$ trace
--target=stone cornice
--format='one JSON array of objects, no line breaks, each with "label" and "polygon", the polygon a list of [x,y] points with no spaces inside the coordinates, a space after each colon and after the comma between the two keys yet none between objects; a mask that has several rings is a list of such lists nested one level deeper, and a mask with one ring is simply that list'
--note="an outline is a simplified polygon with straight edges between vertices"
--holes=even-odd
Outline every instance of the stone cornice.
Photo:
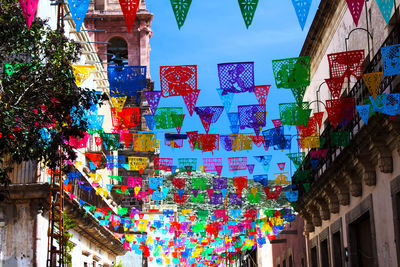
[{"label": "stone cornice", "polygon": [[76,202],[66,198],[65,201],[65,210],[69,218],[73,219],[76,225],[73,229],[100,248],[115,256],[123,255],[127,252],[123,247],[122,243],[114,237],[113,233],[108,229],[104,227],[99,225],[99,221],[90,213],[86,213]]},{"label": "stone cornice", "polygon": [[[319,63],[324,55],[329,43],[327,40],[331,40],[334,33],[335,33],[338,26],[347,7],[345,0],[322,0],[318,8],[317,12],[315,16],[312,24],[309,30],[301,51],[300,56],[312,56],[311,61],[311,77],[317,68]],[[328,25],[334,25],[329,27]]]},{"label": "stone cornice", "polygon": [[[371,118],[368,125],[361,128],[352,141],[349,146],[345,147],[342,151],[317,180],[312,183],[309,191],[299,198],[296,209],[309,224],[306,229],[309,233],[312,228],[311,223],[315,226],[319,226],[322,220],[329,219],[329,214],[325,211],[329,210],[330,213],[339,213],[340,205],[347,206],[350,202],[350,196],[359,198],[362,194],[362,186],[375,186],[376,182],[376,170],[385,173],[389,173],[393,171],[393,160],[391,154],[391,150],[387,140],[395,138],[389,129],[396,127],[396,123],[390,122],[384,115],[378,115]],[[308,219],[303,216],[308,214]],[[400,136],[396,139],[399,140]]]}]

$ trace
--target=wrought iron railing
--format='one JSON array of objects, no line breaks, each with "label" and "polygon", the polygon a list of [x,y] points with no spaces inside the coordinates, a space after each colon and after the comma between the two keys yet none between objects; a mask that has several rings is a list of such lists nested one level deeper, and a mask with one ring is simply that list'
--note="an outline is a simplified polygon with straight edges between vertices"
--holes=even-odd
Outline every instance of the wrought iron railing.
[{"label": "wrought iron railing", "polygon": [[[302,166],[297,170],[310,170],[310,181],[311,185],[321,177],[324,173],[342,152],[345,147],[339,147],[331,146],[330,136],[333,131],[350,131],[350,142],[353,140],[364,125],[364,124],[359,115],[356,113],[352,121],[345,125],[339,126],[335,129],[331,124],[328,124],[320,136],[324,143],[319,149],[328,149],[327,157],[320,159],[316,169],[314,170],[310,162],[311,157],[309,152],[303,161]],[[364,104],[364,101],[369,98],[370,94],[361,78],[355,84],[350,91],[341,97],[354,97],[356,105]],[[393,93],[399,90],[397,86],[400,82],[394,78],[397,76],[384,76],[380,86],[379,93]],[[364,73],[369,73],[382,71],[383,70],[381,49],[375,55],[365,67],[364,65]],[[400,25],[396,25],[389,34],[381,47],[393,45],[400,43]],[[305,192],[303,187],[299,186],[300,198]],[[297,171],[296,171],[293,177],[295,177]],[[369,55],[365,58],[370,58]]]}]

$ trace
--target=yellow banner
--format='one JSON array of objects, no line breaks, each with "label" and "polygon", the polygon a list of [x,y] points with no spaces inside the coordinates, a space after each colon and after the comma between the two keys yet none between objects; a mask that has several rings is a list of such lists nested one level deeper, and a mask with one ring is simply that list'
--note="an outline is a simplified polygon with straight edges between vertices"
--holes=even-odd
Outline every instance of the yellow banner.
[{"label": "yellow banner", "polygon": [[93,65],[72,65],[73,72],[75,76],[75,81],[78,86],[79,86],[94,72],[95,68],[95,66]]}]

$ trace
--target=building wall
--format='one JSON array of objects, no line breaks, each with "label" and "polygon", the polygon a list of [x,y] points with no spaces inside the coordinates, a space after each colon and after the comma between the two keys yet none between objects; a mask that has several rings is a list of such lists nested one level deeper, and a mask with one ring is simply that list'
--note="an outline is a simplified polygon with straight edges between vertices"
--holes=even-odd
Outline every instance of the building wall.
[{"label": "building wall", "polygon": [[[0,204],[0,267],[11,267],[46,266],[48,243],[47,231],[48,227],[48,210],[49,193],[48,176],[45,171],[39,172],[32,163],[25,162],[21,165],[15,167],[11,175],[10,198]],[[65,35],[82,44],[84,53],[81,57],[79,62],[73,64],[87,64],[96,66],[95,72],[84,82],[83,87],[102,91],[108,87],[108,83],[104,69],[95,51],[94,47],[85,30],[77,34],[73,21],[67,17],[64,21],[65,25]],[[89,263],[93,263],[93,259],[103,266],[111,266],[117,255],[108,253],[75,231],[69,230],[73,235],[71,240],[75,245],[72,254],[73,266],[82,266],[85,260]],[[57,7],[49,0],[40,0],[36,16],[48,20],[52,29],[56,29],[57,23]],[[109,109],[110,105],[106,103],[100,110],[100,114],[105,114],[105,130],[111,133],[111,119]],[[105,205],[111,205],[112,200],[109,198],[104,200]],[[112,235],[108,235],[110,242],[118,243]],[[89,254],[89,258],[81,253],[86,250]],[[80,152],[80,160],[86,161]],[[113,249],[118,248],[114,243]],[[110,181],[102,181],[106,184]]]},{"label": "building wall", "polygon": [[75,245],[71,253],[72,257],[72,266],[84,266],[84,263],[91,264],[96,261],[96,266],[100,264],[104,266],[111,266],[116,258],[112,255],[103,250],[73,230],[68,231],[72,234],[71,242]]},{"label": "building wall", "polygon": [[35,256],[34,254],[36,250],[35,245],[36,232],[35,225],[35,212],[33,211],[29,201],[23,201],[23,202],[4,205],[4,202],[0,207],[0,213],[3,213],[4,223],[2,227],[0,227],[0,245],[1,257],[0,266],[8,267],[19,266],[32,266],[35,260]]},{"label": "building wall", "polygon": [[[314,232],[310,233],[308,239],[311,240],[319,236],[320,233],[335,222],[341,218],[341,224],[343,236],[343,244],[344,248],[349,247],[349,241],[346,237],[349,235],[347,227],[346,214],[359,206],[361,202],[371,195],[372,195],[374,217],[376,237],[376,243],[379,266],[400,266],[396,255],[395,235],[394,228],[394,221],[392,205],[392,197],[390,193],[390,182],[400,174],[400,157],[396,151],[392,151],[393,163],[393,173],[381,173],[377,167],[377,177],[376,186],[366,186],[364,181],[362,185],[362,195],[359,197],[350,196],[350,204],[347,206],[340,205],[340,210],[338,214],[331,214],[330,220],[322,220],[322,226],[316,227]],[[334,260],[331,254],[331,262]],[[330,243],[330,247],[332,247],[332,243]]]},{"label": "building wall", "polygon": [[[311,56],[311,83],[305,92],[304,100],[309,102],[317,100],[317,92],[320,86],[318,99],[324,102],[332,97],[326,84],[321,85],[326,79],[330,77],[329,72],[329,67],[327,55],[333,53],[346,51],[346,43],[345,39],[349,38],[347,42],[348,46],[348,50],[358,50],[363,49],[366,56],[368,53],[368,34],[363,30],[355,30],[349,35],[350,32],[356,28],[345,0],[336,0],[332,2],[339,2],[338,7],[330,12],[333,12],[333,19],[325,29],[320,42],[316,49]],[[368,29],[373,37],[373,41],[369,37],[370,47],[370,52],[372,56],[378,51],[390,30],[383,18],[375,1],[367,1],[368,13],[372,13],[368,17]],[[366,8],[364,7],[359,21],[358,28],[362,28],[367,29],[366,14]],[[320,111],[324,109],[322,103],[314,102],[311,107],[316,113],[318,104]],[[355,81],[353,76],[350,84],[350,88],[354,85]],[[325,113],[324,120],[328,117]]]},{"label": "building wall", "polygon": [[[306,265],[306,243],[305,239],[303,235],[304,225],[304,221],[300,216],[296,216],[295,221],[287,225],[279,236],[278,240],[282,239],[286,239],[286,243],[281,243],[271,244],[272,248],[272,252],[273,266],[276,267],[279,263],[281,267],[283,260],[286,260],[286,266],[289,266],[289,256],[292,256],[293,260],[293,264],[292,267],[296,266],[301,267],[302,258]],[[297,234],[285,234],[285,231],[293,231],[293,230],[297,232]]]},{"label": "building wall", "polygon": [[[107,43],[114,37],[121,37],[127,42],[128,48],[128,66],[147,66],[147,78],[150,78],[150,43],[149,41],[152,35],[151,26],[153,15],[147,11],[144,0],[142,0],[137,12],[134,24],[132,27],[131,32],[128,31],[119,2],[118,0],[106,0],[104,7],[90,6],[85,24],[90,29],[97,29],[102,31],[93,32],[89,33],[92,39],[97,42],[96,47],[100,57],[105,62],[107,62]],[[102,20],[96,19],[91,19],[91,17],[102,17]]]},{"label": "building wall", "polygon": [[[322,226],[316,226],[314,231],[310,231],[307,237],[311,247],[315,242],[319,243],[322,234],[327,231],[328,235],[332,236],[331,227],[336,224],[341,225],[343,248],[350,247],[348,225],[350,216],[372,198],[373,223],[371,224],[375,232],[377,261],[378,266],[400,266],[396,253],[394,219],[392,205],[391,183],[400,173],[399,153],[394,146],[389,145],[385,148],[391,155],[393,162],[393,170],[383,172],[375,162],[370,163],[375,166],[376,180],[376,185],[368,186],[361,178],[362,192],[357,198],[350,194],[350,201],[348,205],[340,205],[338,213],[330,213],[329,219],[322,221]],[[316,37],[322,41],[305,40],[315,44],[312,50],[311,58],[312,62],[311,75],[311,84],[307,89],[304,100],[309,102],[317,100],[324,101],[331,98],[327,85],[322,83],[329,77],[329,68],[327,54],[346,51],[346,37],[349,50],[364,49],[367,56],[368,50],[367,33],[363,30],[356,30],[349,34],[356,27],[349,11],[345,0],[335,1],[331,3],[339,3],[336,8],[329,11],[333,13],[332,19],[328,21],[323,30],[321,36]],[[387,26],[381,14],[375,1],[367,1],[368,10],[366,14],[365,6],[361,15],[358,27],[367,28],[366,15],[368,19],[368,29],[374,39],[369,38],[371,57],[365,60],[369,61],[377,53],[391,30],[393,26]],[[319,207],[318,200],[312,198],[303,201]],[[344,88],[352,88],[356,81],[352,79],[348,85],[346,80]],[[349,164],[356,159],[349,156],[343,164]],[[387,144],[393,142],[389,137],[381,137],[388,139],[381,140]],[[312,107],[314,112],[317,112],[317,102],[313,102]],[[319,104],[319,112],[324,110],[323,104]],[[332,237],[329,241],[329,247],[332,248]],[[321,256],[319,252],[318,259],[321,267]],[[330,252],[330,261],[332,265],[333,256]],[[324,15],[315,19],[324,20]],[[327,119],[326,111],[324,119]],[[320,86],[320,93],[317,92]]]}]

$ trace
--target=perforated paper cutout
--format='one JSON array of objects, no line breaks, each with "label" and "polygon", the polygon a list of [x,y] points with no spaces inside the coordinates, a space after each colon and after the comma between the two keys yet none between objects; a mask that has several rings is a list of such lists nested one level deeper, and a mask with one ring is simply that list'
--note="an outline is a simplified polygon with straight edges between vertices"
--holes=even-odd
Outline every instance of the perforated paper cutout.
[{"label": "perforated paper cutout", "polygon": [[234,94],[232,93],[226,92],[228,93],[223,94],[224,90],[222,89],[217,89],[218,94],[224,107],[225,112],[229,113],[234,97]]},{"label": "perforated paper cutout", "polygon": [[334,98],[340,98],[343,85],[344,81],[344,77],[339,77],[337,78],[333,78],[325,79],[325,81],[331,93],[333,99]]},{"label": "perforated paper cutout", "polygon": [[111,99],[113,106],[117,112],[121,112],[127,99],[126,95],[125,97],[111,97]]},{"label": "perforated paper cutout", "polygon": [[229,167],[229,171],[247,170],[247,157],[229,157],[228,160]]},{"label": "perforated paper cutout", "polygon": [[[95,68],[95,66],[93,65],[72,65],[73,72],[75,77],[75,83],[79,86],[94,72]],[[30,0],[26,0],[28,1]]]},{"label": "perforated paper cutout", "polygon": [[356,26],[358,26],[359,19],[361,15],[364,5],[365,0],[346,0],[348,8],[353,18],[353,20]]},{"label": "perforated paper cutout", "polygon": [[254,62],[241,62],[239,63],[228,63],[218,64],[218,72],[220,84],[220,89],[223,89],[222,95],[229,93],[227,92],[236,93],[253,92],[255,87],[254,80]]},{"label": "perforated paper cutout", "polygon": [[311,61],[310,57],[300,57],[296,58],[291,58],[275,60],[272,61],[274,75],[277,88],[284,88],[288,89],[293,88],[299,88],[310,85],[310,73]]},{"label": "perforated paper cutout", "polygon": [[108,71],[110,87],[110,93],[111,97],[121,97],[125,96],[130,97],[134,97],[138,98],[138,91],[146,88],[146,66],[120,66],[108,65]]},{"label": "perforated paper cutout", "polygon": [[239,0],[239,4],[241,12],[247,28],[250,26],[253,20],[254,15],[258,4],[258,0]]},{"label": "perforated paper cutout", "polygon": [[391,45],[393,46],[389,46],[383,47],[381,48],[382,58],[383,68],[383,72],[385,76],[390,76],[400,74],[400,45]]},{"label": "perforated paper cutout", "polygon": [[148,161],[148,158],[144,157],[128,157],[129,166],[129,170],[132,171],[139,171],[139,173],[141,173],[146,169]]},{"label": "perforated paper cutout", "polygon": [[298,20],[303,31],[308,16],[311,5],[312,0],[292,0],[293,5],[295,9]]},{"label": "perforated paper cutout", "polygon": [[171,0],[171,4],[179,29],[182,27],[186,19],[192,0]]},{"label": "perforated paper cutout", "polygon": [[387,24],[388,26],[389,24],[392,12],[394,5],[394,0],[376,0],[376,2],[380,10],[383,17]]},{"label": "perforated paper cutout", "polygon": [[348,146],[350,142],[350,132],[346,131],[341,131],[337,132],[332,132],[330,135],[331,141],[331,145],[338,146]]},{"label": "perforated paper cutout", "polygon": [[354,98],[342,98],[340,99],[327,100],[326,103],[326,109],[330,123],[332,124],[335,129],[339,123],[346,124],[350,122],[353,119],[355,111],[355,102]]},{"label": "perforated paper cutout", "polygon": [[367,105],[357,105],[356,108],[361,118],[365,124],[368,124],[369,114],[370,114],[371,106],[370,104],[365,104]]},{"label": "perforated paper cutout", "polygon": [[266,107],[266,103],[270,87],[272,86],[270,85],[261,85],[259,86],[255,86],[254,93],[256,97],[258,102],[262,108],[264,111]]},{"label": "perforated paper cutout", "polygon": [[19,3],[23,13],[28,29],[30,29],[32,23],[35,16],[35,15],[39,0],[19,0]]},{"label": "perforated paper cutout", "polygon": [[312,110],[309,107],[309,103],[307,102],[303,102],[300,106],[296,103],[283,103],[279,104],[279,109],[281,124],[284,125],[297,125],[295,126],[303,125],[307,126],[309,119]]},{"label": "perforated paper cutout", "polygon": [[139,6],[140,2],[140,0],[119,0],[120,5],[123,13],[126,25],[129,33],[130,33],[135,20],[137,10]]},{"label": "perforated paper cutout", "polygon": [[304,95],[307,88],[306,86],[303,86],[299,88],[292,88],[290,89],[296,101],[300,106],[303,101]]},{"label": "perforated paper cutout", "polygon": [[232,151],[248,151],[252,150],[252,146],[253,142],[252,137],[253,135],[251,134],[241,133],[239,134],[232,134],[230,135],[231,139],[231,143]]},{"label": "perforated paper cutout", "polygon": [[116,109],[112,107],[111,110],[112,126],[113,124],[114,129],[119,130],[127,130],[135,127],[139,124],[140,120],[140,108],[138,107],[124,107],[120,112],[116,111]]},{"label": "perforated paper cutout", "polygon": [[362,77],[363,71],[364,54],[364,50],[354,50],[350,51],[328,54],[328,58],[330,71],[330,78],[342,78],[347,77],[349,80],[352,75],[358,80]]},{"label": "perforated paper cutout", "polygon": [[362,78],[371,95],[372,95],[375,100],[378,94],[383,74],[383,72],[374,72],[376,73],[371,73],[363,74]]},{"label": "perforated paper cutout", "polygon": [[71,15],[74,22],[76,26],[76,31],[79,32],[84,21],[90,2],[90,0],[69,0],[69,6]]},{"label": "perforated paper cutout", "polygon": [[159,102],[161,98],[161,91],[143,91],[143,92],[148,103],[150,107],[152,114],[155,115],[157,108],[159,104]]},{"label": "perforated paper cutout", "polygon": [[183,108],[179,107],[159,107],[156,112],[155,119],[155,125],[157,129],[167,129],[176,128],[177,125],[175,124],[173,120],[173,116],[178,115],[183,115]]},{"label": "perforated paper cutout", "polygon": [[191,91],[187,91],[186,94],[183,95],[183,99],[187,108],[188,111],[191,117],[193,114],[193,112],[197,102],[200,92],[200,90],[193,90]]},{"label": "perforated paper cutout", "polygon": [[178,66],[161,66],[160,69],[161,91],[163,97],[182,96],[186,95],[188,92],[197,90],[197,65],[180,65]]},{"label": "perforated paper cutout", "polygon": [[258,129],[258,130],[266,125],[266,111],[259,105],[240,105],[242,106],[238,106],[239,120],[239,124],[241,129],[249,128]]}]

